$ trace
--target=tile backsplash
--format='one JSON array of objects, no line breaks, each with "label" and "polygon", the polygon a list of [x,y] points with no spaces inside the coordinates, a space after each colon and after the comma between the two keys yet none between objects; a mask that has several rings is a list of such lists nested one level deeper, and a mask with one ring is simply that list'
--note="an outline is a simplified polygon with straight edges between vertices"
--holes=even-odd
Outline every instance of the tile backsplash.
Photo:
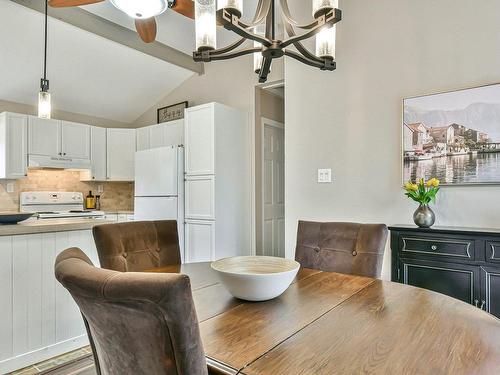
[{"label": "tile backsplash", "polygon": [[[80,181],[80,174],[78,171],[62,170],[38,169],[30,169],[26,178],[17,180],[6,180],[0,181],[0,211],[15,211],[19,210],[19,198],[20,192],[27,191],[70,191],[81,192],[86,196],[90,190],[95,194],[101,195],[101,209],[107,211],[133,211],[133,205],[134,184],[130,182],[88,182]],[[12,183],[14,187],[14,193],[7,193],[7,183]],[[101,194],[97,193],[98,185],[103,185],[103,191]]]}]

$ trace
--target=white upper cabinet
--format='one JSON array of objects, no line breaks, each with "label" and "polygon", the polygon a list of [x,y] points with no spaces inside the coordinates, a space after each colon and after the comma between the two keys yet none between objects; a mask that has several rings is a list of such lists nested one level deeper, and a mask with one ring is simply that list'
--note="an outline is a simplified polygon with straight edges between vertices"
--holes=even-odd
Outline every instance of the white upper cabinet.
[{"label": "white upper cabinet", "polygon": [[0,179],[16,179],[25,177],[27,172],[27,128],[28,119],[27,115],[8,113],[5,112],[0,115]]},{"label": "white upper cabinet", "polygon": [[90,131],[91,133],[91,168],[81,173],[81,180],[86,181],[92,180],[95,181],[106,181],[107,177],[106,170],[106,161],[107,157],[106,146],[106,129],[101,127],[91,127]]},{"label": "white upper cabinet", "polygon": [[149,126],[137,129],[137,151],[140,151],[159,147],[183,145],[184,143],[184,120],[178,120]]},{"label": "white upper cabinet", "polygon": [[65,168],[86,169],[90,168],[90,126],[88,125],[51,119],[43,119],[33,116],[29,116],[28,121],[28,165],[31,167],[42,167]]},{"label": "white upper cabinet", "polygon": [[28,133],[29,137],[28,146],[28,154],[33,155],[56,157],[62,155],[61,144],[61,121],[50,119],[42,119],[33,116],[29,116],[29,124]]},{"label": "white upper cabinet", "polygon": [[107,157],[107,180],[114,181],[134,181],[134,170],[136,146],[136,129],[128,129],[108,128],[107,131],[106,143]]},{"label": "white upper cabinet", "polygon": [[90,160],[91,146],[90,148],[91,127],[88,125],[71,122],[62,121],[62,155],[70,158]]},{"label": "white upper cabinet", "polygon": [[184,138],[184,119],[181,120],[171,121],[171,122],[160,124],[163,128],[164,139],[164,143],[166,146],[175,145],[185,145]]},{"label": "white upper cabinet", "polygon": [[136,147],[137,151],[141,151],[145,150],[150,149],[150,127],[144,127],[142,128],[138,128],[136,131]]},{"label": "white upper cabinet", "polygon": [[214,113],[214,103],[186,109],[185,128],[185,142],[186,152],[185,159],[186,175],[215,174],[214,161],[215,154]]},{"label": "white upper cabinet", "polygon": [[147,127],[149,128],[150,140],[150,148],[156,148],[166,146],[165,141],[164,128],[163,124],[156,124],[158,125],[154,125]]}]

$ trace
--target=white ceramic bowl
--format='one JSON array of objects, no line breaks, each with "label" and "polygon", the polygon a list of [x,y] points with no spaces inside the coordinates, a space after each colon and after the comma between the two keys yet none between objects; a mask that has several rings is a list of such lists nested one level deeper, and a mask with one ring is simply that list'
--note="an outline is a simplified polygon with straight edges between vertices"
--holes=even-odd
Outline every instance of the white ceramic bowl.
[{"label": "white ceramic bowl", "polygon": [[293,260],[275,257],[261,256],[242,256],[222,259],[214,262],[210,265],[217,273],[222,283],[233,296],[240,299],[250,301],[263,301],[275,298],[282,294],[290,285],[294,279],[300,267],[299,263]]}]

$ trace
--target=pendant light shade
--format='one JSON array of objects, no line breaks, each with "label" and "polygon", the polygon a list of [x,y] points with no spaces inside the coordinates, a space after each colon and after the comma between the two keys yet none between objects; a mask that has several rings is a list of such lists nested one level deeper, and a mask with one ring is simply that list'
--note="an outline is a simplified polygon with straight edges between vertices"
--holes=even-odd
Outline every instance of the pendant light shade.
[{"label": "pendant light shade", "polygon": [[217,0],[217,8],[218,10],[222,9],[226,9],[231,12],[237,11],[235,12],[240,16],[242,15],[243,7],[243,0]]},{"label": "pendant light shade", "polygon": [[336,27],[335,25],[329,28],[323,28],[316,36],[316,54],[318,57],[325,58],[335,59],[336,37]]},{"label": "pendant light shade", "polygon": [[133,0],[110,0],[114,6],[133,18],[140,19],[145,19],[153,17],[162,14],[168,8],[168,4],[167,0],[139,0],[141,1]]},{"label": "pendant light shade", "polygon": [[51,96],[49,92],[44,91],[40,91],[39,93],[38,108],[38,117],[44,119],[50,119],[51,117]]},{"label": "pendant light shade", "polygon": [[325,14],[332,9],[337,8],[338,8],[338,0],[312,0],[313,16],[315,18],[324,14]]},{"label": "pendant light shade", "polygon": [[216,0],[195,0],[195,12],[196,34],[196,47],[198,51],[211,50],[216,48]]},{"label": "pendant light shade", "polygon": [[43,77],[40,81],[40,85],[41,91],[39,92],[38,105],[38,117],[44,119],[51,119],[51,96],[49,92],[49,81],[47,78],[47,56],[48,34],[48,0],[45,0],[44,30],[44,49],[43,72]]}]

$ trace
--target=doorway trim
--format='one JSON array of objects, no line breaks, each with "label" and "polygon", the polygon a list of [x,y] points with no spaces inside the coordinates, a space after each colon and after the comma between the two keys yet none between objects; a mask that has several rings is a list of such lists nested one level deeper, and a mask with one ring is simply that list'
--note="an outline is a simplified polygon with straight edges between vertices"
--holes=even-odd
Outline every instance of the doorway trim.
[{"label": "doorway trim", "polygon": [[[265,125],[277,128],[285,132],[285,124],[265,117],[261,117],[261,137],[260,141],[262,146],[261,147],[261,161],[260,165],[261,173],[261,187],[260,185],[261,193],[261,215],[260,219],[262,251],[264,252],[264,241],[265,209],[264,188],[265,190],[265,170],[264,166],[265,158],[265,149],[264,145],[265,137]],[[283,145],[283,152],[285,152],[285,142]]]}]

